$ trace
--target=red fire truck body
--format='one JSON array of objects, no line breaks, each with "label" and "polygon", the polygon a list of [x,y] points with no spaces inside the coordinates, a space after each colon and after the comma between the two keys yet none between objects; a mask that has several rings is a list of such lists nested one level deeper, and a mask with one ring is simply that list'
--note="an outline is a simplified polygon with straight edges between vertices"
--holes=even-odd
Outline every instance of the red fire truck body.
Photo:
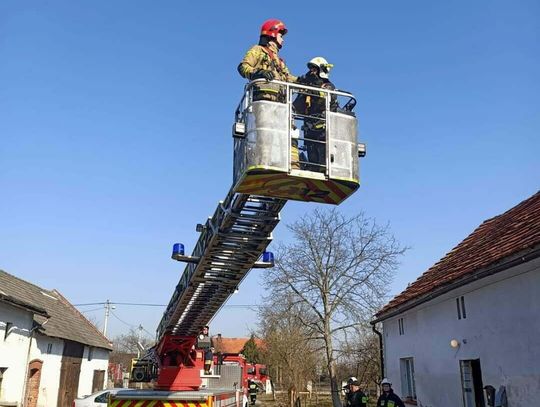
[{"label": "red fire truck body", "polygon": [[247,364],[247,378],[256,381],[264,390],[266,387],[266,383],[269,378],[267,370],[266,365],[262,364]]}]

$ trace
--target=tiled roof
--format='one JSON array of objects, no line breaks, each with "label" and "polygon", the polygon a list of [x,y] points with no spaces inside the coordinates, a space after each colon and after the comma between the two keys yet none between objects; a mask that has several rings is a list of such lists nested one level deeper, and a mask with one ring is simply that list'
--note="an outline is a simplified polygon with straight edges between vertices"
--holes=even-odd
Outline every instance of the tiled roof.
[{"label": "tiled roof", "polygon": [[376,314],[376,319],[382,319],[385,315],[397,307],[416,300],[436,290],[463,278],[471,276],[490,266],[495,264],[508,257],[528,249],[531,249],[540,244],[540,191],[536,194],[504,213],[485,221],[465,239],[386,305]]},{"label": "tiled roof", "polygon": [[[239,354],[243,348],[245,344],[250,338],[226,338],[219,336],[213,336],[212,341],[213,345],[218,352],[229,354]],[[263,342],[260,338],[256,338],[254,339],[256,346],[260,348],[263,346]]]},{"label": "tiled roof", "polygon": [[[22,304],[27,304],[34,308],[34,320],[40,324],[44,324],[40,331],[45,335],[69,340],[96,347],[108,349],[113,349],[107,338],[93,325],[56,290],[47,290],[20,279],[0,269],[0,294]],[[48,317],[40,314],[35,312],[43,309]]]}]

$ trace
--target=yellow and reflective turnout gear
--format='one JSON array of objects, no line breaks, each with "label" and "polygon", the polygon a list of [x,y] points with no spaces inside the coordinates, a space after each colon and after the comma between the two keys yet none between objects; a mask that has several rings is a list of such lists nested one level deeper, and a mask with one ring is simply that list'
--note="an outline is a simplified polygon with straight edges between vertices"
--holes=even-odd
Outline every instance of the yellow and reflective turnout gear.
[{"label": "yellow and reflective turnout gear", "polygon": [[[290,73],[284,61],[278,55],[278,47],[272,40],[267,46],[256,45],[250,48],[239,65],[238,70],[241,76],[251,81],[253,74],[260,70],[267,70],[272,72],[276,80],[288,82],[296,82],[297,78]],[[280,85],[265,82],[254,85],[254,92],[262,99],[277,101],[279,100],[279,95],[282,90]]]},{"label": "yellow and reflective turnout gear", "polygon": [[[287,82],[296,82],[298,78],[290,73],[283,59],[278,56],[278,48],[276,42],[270,41],[267,46],[255,45],[248,50],[243,59],[238,66],[238,71],[242,77],[251,80],[253,75],[260,70],[267,70],[272,72],[275,80]],[[254,93],[253,100],[267,100],[280,102],[285,101],[285,89],[280,85],[268,82],[262,82],[254,85],[253,88]],[[292,140],[291,147],[291,167],[294,169],[300,169],[299,161],[298,140]]]}]

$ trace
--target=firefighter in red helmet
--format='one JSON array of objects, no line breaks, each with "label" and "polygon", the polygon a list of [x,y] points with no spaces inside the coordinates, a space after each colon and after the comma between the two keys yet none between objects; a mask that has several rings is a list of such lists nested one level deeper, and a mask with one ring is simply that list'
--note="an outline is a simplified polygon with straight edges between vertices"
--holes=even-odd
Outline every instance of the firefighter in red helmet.
[{"label": "firefighter in red helmet", "polygon": [[[295,82],[298,79],[290,73],[283,59],[278,56],[279,51],[282,47],[287,29],[285,25],[282,21],[275,19],[271,19],[264,22],[261,27],[259,44],[250,48],[239,65],[238,68],[240,75],[249,80],[262,79],[269,81],[275,80],[291,82]],[[279,85],[270,83],[259,83],[254,86],[254,100],[260,100],[283,101],[283,91]]]},{"label": "firefighter in red helmet", "polygon": [[[278,84],[270,82],[273,80],[277,80],[285,82],[296,82],[297,78],[290,73],[283,59],[278,56],[279,50],[283,47],[284,37],[288,30],[283,22],[277,19],[269,19],[263,23],[261,27],[259,43],[251,47],[247,52],[238,67],[239,74],[250,81],[257,79],[266,79],[253,85],[253,101],[264,100],[279,102],[286,102],[286,90]],[[293,140],[291,147],[291,160],[292,168],[300,169],[297,140]]]}]

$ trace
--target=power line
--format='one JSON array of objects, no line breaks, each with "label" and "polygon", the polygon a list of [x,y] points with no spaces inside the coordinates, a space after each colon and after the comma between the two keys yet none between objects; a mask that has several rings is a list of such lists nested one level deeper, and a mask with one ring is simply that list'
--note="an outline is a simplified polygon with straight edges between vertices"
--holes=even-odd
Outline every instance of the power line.
[{"label": "power line", "polygon": [[122,323],[131,328],[138,327],[142,328],[143,332],[144,331],[151,336],[155,335],[153,334],[148,331],[141,325],[140,324],[137,326],[133,324],[131,324],[119,318],[112,310],[110,311],[113,316]]},{"label": "power line", "polygon": [[143,327],[142,326],[143,331],[144,331],[151,336],[151,337],[155,335],[155,333],[151,333]]},{"label": "power line", "polygon": [[88,310],[81,311],[81,313],[87,313],[95,311],[101,310],[104,308],[102,307],[98,308],[96,308]]},{"label": "power line", "polygon": [[[138,306],[161,307],[165,307],[168,305],[163,304],[141,303],[134,303],[114,302],[110,301],[109,304],[112,305],[117,305]],[[233,308],[258,308],[262,306],[257,304],[228,304],[230,305],[225,304],[224,307]],[[92,303],[73,304],[73,306],[78,307],[96,305],[106,305],[108,302],[94,302]],[[89,311],[83,311],[86,312],[91,312]]]},{"label": "power line", "polygon": [[111,310],[110,313],[118,320],[127,326],[132,327],[130,328],[137,327],[137,325],[131,324],[127,322],[126,322],[121,319]]},{"label": "power line", "polygon": [[[141,306],[150,306],[165,307],[168,305],[164,304],[160,304],[144,303],[132,303],[114,302],[110,301],[109,304],[114,305],[120,305]],[[104,305],[107,303],[105,302],[96,302],[92,303],[74,304],[72,305],[76,306],[81,306],[100,305]]]}]

